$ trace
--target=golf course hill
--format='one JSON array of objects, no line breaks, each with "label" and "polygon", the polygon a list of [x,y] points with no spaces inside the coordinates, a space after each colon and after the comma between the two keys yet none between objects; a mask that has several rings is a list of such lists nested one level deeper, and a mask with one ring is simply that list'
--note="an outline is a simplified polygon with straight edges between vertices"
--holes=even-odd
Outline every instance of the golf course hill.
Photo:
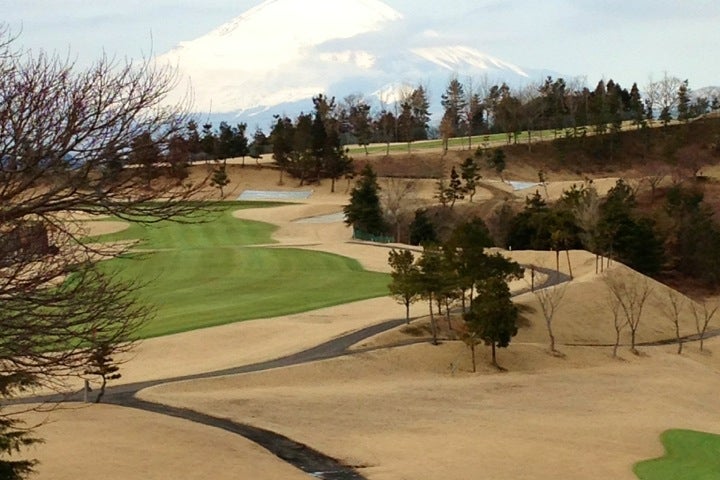
[{"label": "golf course hill", "polygon": [[[497,247],[493,250],[525,266],[524,277],[510,282],[513,303],[521,309],[517,335],[496,354],[502,371],[490,364],[490,348],[477,344],[475,373],[458,306],[449,320],[439,315],[440,343],[432,345],[427,300],[410,304],[410,324],[405,323],[405,307],[388,295],[390,249],[410,249],[419,256],[422,248],[405,243],[386,243],[357,241],[341,215],[357,178],[338,180],[333,193],[329,180],[307,184],[280,174],[269,154],[259,160],[232,159],[226,162],[228,182],[222,190],[207,184],[203,197],[224,203],[213,220],[197,225],[162,225],[139,229],[110,218],[86,221],[91,241],[135,241],[130,262],[122,271],[148,280],[147,296],[158,306],[156,322],[145,327],[144,340],[121,362],[122,377],[110,383],[107,405],[72,404],[53,413],[25,412],[21,416],[46,441],[32,449],[40,479],[167,479],[306,479],[312,476],[231,430],[123,405],[111,388],[128,388],[135,400],[271,431],[331,457],[368,480],[463,478],[510,479],[660,479],[679,460],[670,455],[657,465],[640,463],[666,455],[673,445],[708,445],[714,439],[693,433],[719,434],[720,319],[711,315],[699,347],[698,324],[716,307],[715,291],[680,274],[645,275],[620,262],[575,247],[561,252]],[[621,132],[610,150],[589,136],[583,145],[544,134],[542,143],[490,145],[505,150],[505,168],[499,173],[484,162],[474,199],[458,199],[445,226],[477,216],[488,218],[504,203],[521,212],[528,196],[536,194],[551,205],[573,186],[592,185],[602,199],[623,179],[632,188],[640,212],[661,208],[672,186],[685,181],[703,189],[705,201],[713,212],[719,207],[720,120],[709,118],[654,129],[651,144],[633,127]],[[476,151],[481,139],[471,148],[459,145],[448,150],[416,143],[400,152],[352,152],[357,173],[367,162],[376,171],[384,202],[402,184],[413,184],[403,197],[409,224],[415,210],[443,211],[436,197],[437,183]],[[614,301],[609,277],[623,278],[625,288],[645,291],[641,312],[633,307],[634,348],[623,308]],[[563,291],[552,320],[556,351],[551,351],[541,295],[532,290],[554,276],[563,280],[552,289]],[[192,164],[187,181],[196,183],[211,175],[216,162]],[[682,472],[692,475],[707,465],[692,458]],[[336,343],[353,334],[363,337],[347,345]],[[242,374],[227,370],[257,364]],[[396,322],[380,332],[366,329]]]}]

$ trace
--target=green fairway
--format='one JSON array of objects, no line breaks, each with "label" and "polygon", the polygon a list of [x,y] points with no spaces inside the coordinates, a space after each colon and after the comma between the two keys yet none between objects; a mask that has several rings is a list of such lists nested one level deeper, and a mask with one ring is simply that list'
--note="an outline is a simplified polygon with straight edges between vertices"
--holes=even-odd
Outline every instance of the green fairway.
[{"label": "green fairway", "polygon": [[[504,146],[508,144],[508,136],[504,133],[495,133],[487,135],[476,135],[472,137],[471,146],[475,149],[484,145],[492,147]],[[389,150],[390,153],[408,153],[408,146],[407,142],[395,142],[390,144],[389,149],[386,144],[378,143],[371,144],[367,148],[367,153],[383,153]],[[442,148],[443,144],[442,139],[432,139],[430,140],[421,140],[412,142],[410,146],[410,151],[419,151]],[[448,139],[448,149],[465,149],[468,145],[468,140],[466,136],[459,136]],[[532,138],[533,142],[539,142],[541,139],[548,140],[555,138],[555,131],[551,130],[539,130],[532,132]],[[528,139],[527,131],[522,131],[517,135],[517,140],[512,139],[511,144],[516,142],[520,144],[527,143]],[[365,147],[355,146],[348,146],[350,154],[365,154]],[[557,134],[562,136],[562,133]]]},{"label": "green fairway", "polygon": [[384,274],[364,271],[357,261],[336,255],[290,248],[256,247],[252,245],[273,243],[270,236],[276,227],[265,223],[238,220],[232,216],[232,211],[249,206],[239,202],[229,202],[211,222],[196,224],[165,222],[152,225],[133,225],[123,232],[102,237],[102,240],[141,239],[135,248],[139,252],[106,263],[105,268],[117,271],[123,279],[139,279],[146,284],[142,290],[143,297],[158,309],[155,320],[142,329],[140,336],[145,338],[244,320],[290,314],[385,295],[390,278]]},{"label": "green fairway", "polygon": [[667,452],[665,456],[660,458],[641,462],[635,465],[634,470],[635,474],[642,480],[710,480],[720,479],[720,435],[686,430],[668,430],[661,435],[661,440]]}]

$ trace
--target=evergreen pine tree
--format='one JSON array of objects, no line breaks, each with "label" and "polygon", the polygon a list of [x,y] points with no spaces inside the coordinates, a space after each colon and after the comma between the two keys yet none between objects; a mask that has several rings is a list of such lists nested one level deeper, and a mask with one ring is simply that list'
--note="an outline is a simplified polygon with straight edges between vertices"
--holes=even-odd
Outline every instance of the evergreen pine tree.
[{"label": "evergreen pine tree", "polygon": [[221,198],[224,198],[224,187],[228,185],[230,181],[226,171],[226,166],[224,162],[214,169],[213,174],[211,178],[211,184],[216,187],[220,190]]},{"label": "evergreen pine tree", "polygon": [[414,219],[410,225],[409,229],[410,243],[413,245],[425,245],[438,243],[438,236],[434,226],[428,217],[426,211],[422,209],[416,210]]},{"label": "evergreen pine tree", "polygon": [[518,309],[512,302],[509,288],[504,279],[498,276],[493,276],[481,282],[477,286],[478,296],[464,316],[469,331],[473,333],[491,347],[492,364],[498,368],[502,368],[497,364],[496,347],[505,348],[510,344],[511,338],[518,333],[517,321],[519,316]]},{"label": "evergreen pine tree", "polygon": [[467,157],[461,166],[461,178],[465,183],[463,189],[466,194],[468,194],[469,201],[472,202],[477,189],[477,183],[482,178],[476,161],[472,157]]},{"label": "evergreen pine tree", "polygon": [[680,85],[678,89],[677,96],[677,100],[678,120],[686,122],[690,119],[690,105],[691,104],[690,93],[688,86],[688,81],[686,78]]},{"label": "evergreen pine tree", "polygon": [[356,233],[361,232],[373,235],[383,235],[387,233],[388,228],[383,217],[379,194],[381,189],[378,184],[376,174],[368,163],[363,169],[360,177],[356,185],[352,190],[350,196],[350,203],[344,207],[345,223],[353,227]]}]

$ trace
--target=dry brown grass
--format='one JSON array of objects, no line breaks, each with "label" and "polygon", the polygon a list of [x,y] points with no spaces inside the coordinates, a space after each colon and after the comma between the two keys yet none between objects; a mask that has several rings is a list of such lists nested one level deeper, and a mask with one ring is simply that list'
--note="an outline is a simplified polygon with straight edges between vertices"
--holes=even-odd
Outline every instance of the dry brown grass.
[{"label": "dry brown grass", "polygon": [[[510,371],[501,375],[488,365],[487,350],[479,348],[479,373],[471,374],[469,352],[462,342],[445,342],[439,347],[423,344],[378,350],[311,364],[253,374],[160,386],[141,393],[143,398],[181,406],[275,430],[351,464],[367,466],[362,473],[372,480],[481,477],[491,479],[523,478],[632,479],[632,463],[663,453],[657,435],[666,428],[689,428],[714,431],[719,411],[715,393],[720,387],[720,356],[700,353],[690,344],[681,357],[672,353],[675,347],[644,347],[642,357],[621,349],[621,360],[612,359],[608,347],[570,347],[569,343],[610,342],[614,332],[606,309],[602,282],[594,272],[594,257],[586,252],[571,252],[576,278],[570,285],[554,325],[563,359],[549,354],[541,313],[533,312],[508,349],[499,351],[499,362]],[[33,453],[42,461],[39,478],[166,478],[182,475],[188,478],[301,478],[297,472],[257,447],[221,431],[147,413],[102,406],[53,414],[49,425],[41,432],[49,441]],[[257,320],[144,341],[124,370],[122,383],[207,371],[273,358],[307,348],[348,331],[404,315],[403,308],[388,297],[275,319]],[[356,257],[369,268],[387,271],[387,248],[347,243],[350,231],[341,224],[296,224],[294,220],[338,211],[348,198],[342,190],[331,195],[328,182],[317,186],[309,202],[271,209],[243,210],[239,216],[277,223],[276,240]],[[235,194],[245,189],[299,188],[289,182],[279,188],[275,171],[233,165],[229,173]],[[672,336],[672,324],[662,317],[660,304],[666,287],[653,283],[656,291],[637,334],[643,342]],[[511,252],[516,261],[554,267],[554,254],[545,252]],[[366,341],[364,346],[386,346],[414,336],[404,327]],[[428,305],[421,303],[412,306],[411,316],[424,316]],[[526,294],[516,301],[532,307],[536,299]],[[684,332],[691,333],[687,314],[681,319]],[[709,351],[717,350],[720,340],[713,339],[707,343]]]}]

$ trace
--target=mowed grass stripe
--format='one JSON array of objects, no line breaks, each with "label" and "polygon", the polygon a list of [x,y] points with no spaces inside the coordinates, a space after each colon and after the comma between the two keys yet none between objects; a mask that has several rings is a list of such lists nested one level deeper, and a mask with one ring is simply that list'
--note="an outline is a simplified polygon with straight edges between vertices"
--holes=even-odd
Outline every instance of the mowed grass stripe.
[{"label": "mowed grass stripe", "polygon": [[660,458],[641,462],[635,465],[634,471],[640,480],[714,480],[720,478],[720,435],[688,430],[668,430],[661,435],[661,440],[667,452],[665,456]]},{"label": "mowed grass stripe", "polygon": [[233,212],[239,209],[250,208],[260,208],[281,205],[281,204],[242,202],[228,202],[220,210],[209,213],[199,221],[184,223],[166,221],[152,224],[133,224],[127,229],[114,234],[98,237],[101,241],[117,241],[138,239],[142,242],[138,247],[144,249],[167,249],[214,248],[218,247],[275,243],[271,236],[277,227],[268,223],[246,220],[240,221],[233,216]]},{"label": "mowed grass stripe", "polygon": [[356,260],[332,254],[289,248],[265,248],[248,246],[272,243],[271,236],[276,227],[263,223],[238,220],[231,215],[238,205],[231,205],[208,223],[184,224],[165,222],[155,225],[133,225],[130,229],[101,239],[124,240],[142,237],[142,242],[138,247],[142,253],[108,262],[106,268],[118,271],[121,278],[128,280],[139,280],[145,284],[141,292],[141,298],[156,307],[156,318],[141,330],[140,336],[146,338],[245,320],[284,315],[386,295],[389,275],[365,271]]}]

